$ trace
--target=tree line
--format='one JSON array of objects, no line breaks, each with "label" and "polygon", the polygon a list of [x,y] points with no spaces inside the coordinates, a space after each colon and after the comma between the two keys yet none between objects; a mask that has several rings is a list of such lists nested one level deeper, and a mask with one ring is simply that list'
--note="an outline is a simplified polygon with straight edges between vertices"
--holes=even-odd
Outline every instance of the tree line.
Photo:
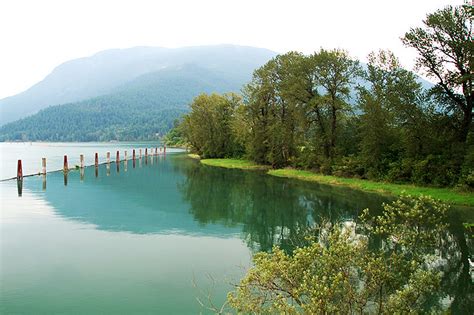
[{"label": "tree line", "polygon": [[416,70],[436,82],[432,88],[424,88],[416,74],[403,68],[395,55],[390,51],[382,50],[369,54],[366,67],[351,58],[347,51],[339,49],[328,50],[322,49],[310,55],[294,52],[278,55],[254,72],[252,79],[242,90],[242,94],[201,94],[193,100],[190,113],[186,114],[171,132],[173,140],[186,143],[197,153],[205,158],[242,157],[278,168],[290,166],[315,170],[326,174],[429,185],[474,187],[474,144],[472,122],[474,93],[472,87],[473,72],[472,9],[466,6],[444,8],[427,15],[423,27],[412,28],[402,39],[404,45],[415,49],[418,53]]}]

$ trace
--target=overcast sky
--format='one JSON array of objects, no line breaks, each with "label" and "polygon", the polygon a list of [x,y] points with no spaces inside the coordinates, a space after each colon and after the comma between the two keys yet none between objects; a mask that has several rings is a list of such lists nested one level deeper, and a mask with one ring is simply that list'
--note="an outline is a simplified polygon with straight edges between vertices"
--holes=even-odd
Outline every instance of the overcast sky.
[{"label": "overcast sky", "polygon": [[293,50],[310,53],[321,48],[345,48],[354,57],[364,61],[370,51],[382,48],[394,51],[405,67],[412,68],[414,52],[402,46],[399,39],[410,27],[420,25],[427,13],[450,4],[462,4],[463,0],[403,0],[393,1],[371,0],[345,1],[293,0],[289,1],[265,0],[182,0],[159,1],[155,0],[82,0],[78,1],[60,0],[0,0],[0,98],[19,93],[41,80],[59,64],[68,60],[91,55],[99,51],[112,48],[126,48],[136,46],[156,46],[173,47],[216,44],[233,44],[263,47],[281,53]]}]

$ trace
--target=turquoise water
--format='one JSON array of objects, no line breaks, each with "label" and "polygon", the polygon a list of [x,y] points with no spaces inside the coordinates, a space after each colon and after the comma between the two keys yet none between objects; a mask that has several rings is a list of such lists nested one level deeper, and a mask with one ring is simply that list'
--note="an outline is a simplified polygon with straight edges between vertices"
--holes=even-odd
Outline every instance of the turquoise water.
[{"label": "turquoise water", "polygon": [[[269,249],[276,244],[290,249],[292,238],[298,230],[321,220],[352,220],[366,207],[380,212],[380,204],[388,199],[377,195],[272,177],[260,173],[207,167],[176,152],[146,160],[125,163],[100,166],[97,173],[93,167],[69,172],[67,178],[60,172],[48,173],[45,180],[42,176],[24,178],[20,196],[16,181],[1,182],[0,251],[0,314],[188,314],[209,313],[197,303],[197,297],[206,304],[208,295],[216,305],[222,304],[226,294],[250,266],[252,252]],[[438,302],[458,314],[472,313],[472,285],[467,258],[470,243],[460,228],[462,213],[453,210],[446,246],[440,249],[446,272]],[[89,152],[109,150],[115,152],[114,144],[86,144]],[[61,166],[64,147],[52,145],[53,151]],[[66,149],[74,156],[83,151],[85,146],[67,145]],[[3,152],[16,152],[21,144],[3,145]],[[135,144],[120,144],[120,148],[129,150]],[[13,161],[17,159],[14,154],[2,155]]]}]

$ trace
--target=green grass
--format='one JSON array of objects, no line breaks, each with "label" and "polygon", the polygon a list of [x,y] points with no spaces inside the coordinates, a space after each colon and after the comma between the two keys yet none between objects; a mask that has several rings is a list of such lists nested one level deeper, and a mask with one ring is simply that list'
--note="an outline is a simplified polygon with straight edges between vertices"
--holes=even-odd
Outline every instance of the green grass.
[{"label": "green grass", "polygon": [[398,196],[404,193],[416,196],[423,195],[428,195],[445,202],[452,204],[474,207],[474,193],[464,193],[448,188],[425,187],[408,184],[398,184],[383,182],[378,182],[362,179],[337,177],[315,173],[310,171],[293,169],[272,169],[268,166],[260,165],[247,160],[231,159],[202,159],[201,163],[207,165],[228,168],[248,170],[268,170],[267,174],[278,177],[291,178],[324,184],[335,186],[342,186],[365,191]]},{"label": "green grass", "polygon": [[188,157],[193,159],[200,160],[200,156],[197,154],[187,154]]},{"label": "green grass", "polygon": [[382,182],[377,182],[368,180],[352,178],[344,178],[314,173],[309,171],[292,169],[278,169],[276,170],[271,170],[267,173],[273,176],[298,179],[308,181],[337,186],[343,186],[361,190],[398,196],[404,193],[416,196],[423,195],[428,195],[445,202],[459,205],[474,206],[474,193],[463,193],[447,188],[424,187],[407,184],[398,184]]},{"label": "green grass", "polygon": [[269,166],[260,165],[253,162],[247,160],[233,159],[202,159],[201,162],[202,164],[212,166],[227,168],[235,169],[252,170],[268,170]]}]

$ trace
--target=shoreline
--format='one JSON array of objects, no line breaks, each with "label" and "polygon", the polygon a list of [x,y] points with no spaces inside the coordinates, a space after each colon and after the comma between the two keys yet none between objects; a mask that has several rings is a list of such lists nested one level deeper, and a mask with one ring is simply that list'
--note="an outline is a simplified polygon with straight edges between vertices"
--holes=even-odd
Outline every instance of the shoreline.
[{"label": "shoreline", "polygon": [[[271,169],[271,167],[263,165],[259,165],[251,161],[235,159],[222,159],[199,159],[201,164],[209,166],[235,169],[259,171],[264,171],[268,175],[278,177],[295,179],[333,186],[346,187],[363,191],[394,196],[400,196],[403,192],[415,196],[423,195],[427,195],[452,205],[474,207],[474,193],[464,193],[456,191],[450,188],[440,188],[434,187],[418,186],[411,184],[399,184],[383,182],[379,182],[363,179],[338,177],[316,173],[307,170],[291,169],[287,168],[283,169]],[[188,155],[191,158],[198,159],[194,154],[192,158]]]}]

